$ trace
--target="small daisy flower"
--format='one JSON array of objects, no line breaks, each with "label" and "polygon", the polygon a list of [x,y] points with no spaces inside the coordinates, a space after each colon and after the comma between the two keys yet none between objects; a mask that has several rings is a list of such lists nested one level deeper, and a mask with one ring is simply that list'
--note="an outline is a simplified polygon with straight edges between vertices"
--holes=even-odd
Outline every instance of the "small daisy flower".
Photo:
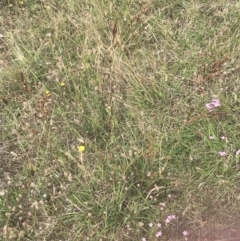
[{"label": "small daisy flower", "polygon": [[223,157],[227,155],[228,154],[224,151],[219,151],[221,152],[218,152],[221,157]]},{"label": "small daisy flower", "polygon": [[138,225],[139,227],[143,227],[144,225],[144,223],[143,222],[139,222]]},{"label": "small daisy flower", "polygon": [[237,149],[236,155],[240,155],[240,148],[238,151]]},{"label": "small daisy flower", "polygon": [[160,231],[156,233],[156,236],[157,238],[162,236],[162,232]]},{"label": "small daisy flower", "polygon": [[153,223],[149,223],[149,227],[152,227],[153,225]]},{"label": "small daisy flower", "polygon": [[214,139],[214,136],[209,136],[209,139],[212,140]]},{"label": "small daisy flower", "polygon": [[147,241],[145,237],[144,238],[143,236],[142,241]]},{"label": "small daisy flower", "polygon": [[224,140],[227,138],[225,136],[221,136],[221,139]]}]

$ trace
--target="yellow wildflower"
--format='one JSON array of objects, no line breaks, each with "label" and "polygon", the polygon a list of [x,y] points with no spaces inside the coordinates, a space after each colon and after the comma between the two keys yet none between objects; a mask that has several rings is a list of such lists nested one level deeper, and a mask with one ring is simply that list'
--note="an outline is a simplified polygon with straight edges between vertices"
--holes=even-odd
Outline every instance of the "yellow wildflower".
[{"label": "yellow wildflower", "polygon": [[60,83],[61,86],[65,86],[65,83],[63,82]]},{"label": "yellow wildflower", "polygon": [[45,92],[48,97],[50,95],[50,91],[48,90],[45,91]]},{"label": "yellow wildflower", "polygon": [[80,152],[84,152],[86,148],[85,147],[84,145],[80,145],[78,148],[78,149]]}]

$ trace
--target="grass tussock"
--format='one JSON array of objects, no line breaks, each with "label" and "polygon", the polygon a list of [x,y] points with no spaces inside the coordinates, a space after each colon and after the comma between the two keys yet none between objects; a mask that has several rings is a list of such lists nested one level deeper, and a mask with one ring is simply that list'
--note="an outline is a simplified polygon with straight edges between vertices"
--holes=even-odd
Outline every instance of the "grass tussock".
[{"label": "grass tussock", "polygon": [[239,37],[239,3],[231,1],[137,1],[79,1],[33,1],[5,1],[1,9],[0,48],[0,109],[0,161],[0,231],[4,240],[139,240],[143,241],[164,240],[239,240],[239,161],[240,155],[239,136],[239,74],[240,62],[238,54],[240,50]]}]

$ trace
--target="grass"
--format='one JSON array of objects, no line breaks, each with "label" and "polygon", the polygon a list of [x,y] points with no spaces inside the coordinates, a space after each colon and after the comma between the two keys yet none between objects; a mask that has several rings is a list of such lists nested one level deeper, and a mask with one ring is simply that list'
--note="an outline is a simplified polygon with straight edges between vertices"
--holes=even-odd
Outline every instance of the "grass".
[{"label": "grass", "polygon": [[[239,49],[239,4],[232,1],[181,1],[177,0],[147,1],[92,1],[29,1],[20,2],[5,1],[1,10],[0,67],[0,93],[1,101],[0,126],[0,180],[0,230],[4,240],[145,240],[149,241],[160,240],[239,240],[239,155],[235,153],[240,149],[239,142]],[[219,99],[222,105],[209,112],[205,105],[215,98]],[[84,152],[79,151],[80,144],[86,147]],[[218,152],[227,152],[226,156],[221,157]]]}]

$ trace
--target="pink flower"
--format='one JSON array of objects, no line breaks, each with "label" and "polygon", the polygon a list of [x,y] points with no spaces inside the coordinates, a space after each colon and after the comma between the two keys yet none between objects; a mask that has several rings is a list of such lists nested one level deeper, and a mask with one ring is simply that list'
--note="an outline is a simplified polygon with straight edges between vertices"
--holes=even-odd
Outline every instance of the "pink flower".
[{"label": "pink flower", "polygon": [[156,236],[157,238],[162,236],[162,232],[160,231],[156,233]]},{"label": "pink flower", "polygon": [[227,155],[228,154],[224,151],[220,151],[219,154],[222,158],[223,157]]},{"label": "pink flower", "polygon": [[167,223],[170,223],[171,220],[168,218],[164,221]]},{"label": "pink flower", "polygon": [[240,155],[240,148],[236,153],[236,155]]},{"label": "pink flower", "polygon": [[188,234],[188,232],[186,230],[182,232],[183,234],[183,236],[187,236]]},{"label": "pink flower", "polygon": [[160,228],[161,228],[162,224],[161,226],[161,223],[157,223],[157,227]]},{"label": "pink flower", "polygon": [[215,106],[213,107],[220,107],[221,105],[220,100],[218,99],[213,99],[211,103]]},{"label": "pink flower", "polygon": [[143,236],[142,241],[147,241],[146,238],[145,239]]},{"label": "pink flower", "polygon": [[167,223],[171,223],[169,222],[173,219],[176,219],[176,216],[174,215],[169,215],[165,221]]},{"label": "pink flower", "polygon": [[213,99],[211,102],[206,104],[207,109],[211,112],[213,109],[221,106],[220,100],[218,99]]}]

